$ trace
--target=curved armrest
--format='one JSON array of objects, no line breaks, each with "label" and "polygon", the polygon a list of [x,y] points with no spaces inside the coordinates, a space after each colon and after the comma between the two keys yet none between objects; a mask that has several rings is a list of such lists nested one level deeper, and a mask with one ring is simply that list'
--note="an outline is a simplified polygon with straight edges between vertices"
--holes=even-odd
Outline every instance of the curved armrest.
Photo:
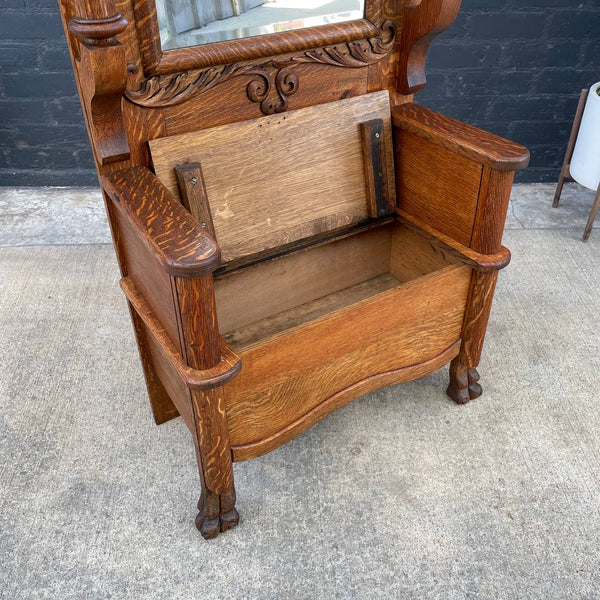
[{"label": "curved armrest", "polygon": [[529,162],[529,152],[525,147],[451,118],[426,108],[412,103],[407,103],[392,108],[392,122],[395,127],[406,130],[456,153],[464,156],[499,171],[513,171],[526,168]]},{"label": "curved armrest", "polygon": [[193,278],[210,273],[219,267],[221,261],[220,250],[215,240],[209,236],[182,205],[156,177],[151,171],[144,167],[134,167],[101,175],[102,186],[116,208],[127,217],[147,245],[169,274],[178,277]]},{"label": "curved armrest", "polygon": [[477,252],[429,226],[410,215],[400,209],[396,209],[396,217],[402,223],[417,232],[446,253],[477,270],[485,272],[500,270],[508,265],[511,257],[510,252],[507,248],[503,247],[497,253],[488,255]]},{"label": "curved armrest", "polygon": [[139,292],[133,282],[127,278],[123,278],[120,282],[121,287],[133,308],[152,333],[164,354],[175,368],[181,378],[190,389],[197,390],[216,388],[230,381],[240,372],[242,365],[240,358],[220,335],[219,344],[220,359],[214,367],[207,369],[195,369],[187,365],[143,297]]}]

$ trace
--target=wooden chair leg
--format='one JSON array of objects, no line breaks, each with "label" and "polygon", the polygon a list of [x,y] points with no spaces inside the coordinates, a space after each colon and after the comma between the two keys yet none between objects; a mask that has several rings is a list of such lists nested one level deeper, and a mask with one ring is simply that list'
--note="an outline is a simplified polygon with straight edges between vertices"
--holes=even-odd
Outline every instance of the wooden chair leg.
[{"label": "wooden chair leg", "polygon": [[447,390],[447,394],[455,403],[464,404],[482,395],[482,388],[479,382],[480,376],[476,369],[480,359],[498,273],[473,271],[462,332],[462,342],[459,354],[450,364],[450,381]]},{"label": "wooden chair leg", "polygon": [[[198,504],[199,512],[196,518],[196,525],[204,538],[209,539],[237,525],[239,518],[235,505],[235,493],[231,453],[223,387],[190,391],[194,428],[193,434],[202,488],[201,496]],[[177,277],[175,284],[180,311],[184,355],[189,365],[198,369],[210,369],[220,361],[220,336],[217,323],[212,274],[190,279]]]},{"label": "wooden chair leg", "polygon": [[570,136],[564,158],[559,179],[555,193],[552,207],[557,208],[563,188],[565,179],[570,177],[570,164],[582,119],[585,106],[589,91],[584,88],[581,92]]},{"label": "wooden chair leg", "polygon": [[558,207],[564,184],[567,175],[565,175],[565,169],[568,170],[568,164],[562,167],[554,197],[552,207],[554,208]]},{"label": "wooden chair leg", "polygon": [[145,377],[147,389],[155,422],[158,425],[162,424],[179,416],[179,413],[162,384],[153,366],[147,347],[146,335],[143,328],[143,324],[137,313],[132,307],[130,303],[128,303],[129,308]]},{"label": "wooden chair leg", "polygon": [[450,382],[446,392],[451,399],[458,404],[464,404],[482,395],[482,387],[478,382],[480,378],[479,374],[475,368],[471,368],[463,362],[463,358],[460,354],[450,363]]},{"label": "wooden chair leg", "polygon": [[236,499],[232,463],[232,455],[229,443],[224,400],[221,388],[192,392],[193,409],[196,423],[195,444],[202,490],[198,505],[199,512],[195,522],[204,539],[210,539],[238,524],[239,516],[235,506]]},{"label": "wooden chair leg", "polygon": [[596,193],[594,201],[584,232],[583,237],[583,241],[587,241],[590,236],[594,222],[600,206],[600,184]]}]

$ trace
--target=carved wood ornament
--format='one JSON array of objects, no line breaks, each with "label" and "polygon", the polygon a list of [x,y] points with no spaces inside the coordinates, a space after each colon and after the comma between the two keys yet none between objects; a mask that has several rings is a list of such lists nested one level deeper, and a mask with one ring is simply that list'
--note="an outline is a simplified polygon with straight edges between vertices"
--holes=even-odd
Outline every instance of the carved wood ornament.
[{"label": "carved wood ornament", "polygon": [[298,75],[293,71],[296,66],[305,63],[310,63],[350,68],[361,68],[373,64],[388,55],[393,50],[397,29],[392,21],[384,21],[380,28],[380,35],[377,37],[312,49],[300,53],[260,62],[236,63],[166,75],[158,75],[145,80],[138,91],[126,90],[126,97],[135,104],[146,107],[163,107],[177,105],[214,87],[214,86],[239,76],[249,76],[251,79],[246,88],[247,97],[251,102],[259,103],[263,114],[267,115],[286,111],[288,103],[287,98],[297,92],[300,83]]}]

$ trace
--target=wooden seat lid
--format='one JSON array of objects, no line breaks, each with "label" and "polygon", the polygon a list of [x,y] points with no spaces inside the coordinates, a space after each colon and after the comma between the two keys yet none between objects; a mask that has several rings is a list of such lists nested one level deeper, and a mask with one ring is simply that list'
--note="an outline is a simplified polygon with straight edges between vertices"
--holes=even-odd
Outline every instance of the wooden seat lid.
[{"label": "wooden seat lid", "polygon": [[393,200],[394,188],[389,96],[387,90],[252,120],[149,141],[155,173],[173,194],[180,196],[174,168],[190,163],[200,163],[216,237],[225,263],[256,254],[315,235],[334,230],[368,219],[367,191],[360,125],[377,118],[383,121],[383,150],[384,184],[389,198]]}]

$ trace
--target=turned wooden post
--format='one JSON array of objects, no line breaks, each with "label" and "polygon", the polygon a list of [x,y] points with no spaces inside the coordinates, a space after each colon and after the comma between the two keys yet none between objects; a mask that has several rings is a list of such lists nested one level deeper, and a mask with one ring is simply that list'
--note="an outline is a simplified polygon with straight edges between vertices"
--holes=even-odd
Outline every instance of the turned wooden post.
[{"label": "turned wooden post", "polygon": [[[202,488],[202,492],[198,505],[199,512],[195,524],[205,539],[209,539],[237,525],[239,518],[235,505],[235,494],[231,453],[222,386],[211,389],[190,391],[195,428],[193,432]],[[175,278],[175,288],[179,309],[180,326],[184,359],[190,367],[203,370],[216,366],[220,360],[220,336],[217,322],[212,273],[198,278]]]}]

